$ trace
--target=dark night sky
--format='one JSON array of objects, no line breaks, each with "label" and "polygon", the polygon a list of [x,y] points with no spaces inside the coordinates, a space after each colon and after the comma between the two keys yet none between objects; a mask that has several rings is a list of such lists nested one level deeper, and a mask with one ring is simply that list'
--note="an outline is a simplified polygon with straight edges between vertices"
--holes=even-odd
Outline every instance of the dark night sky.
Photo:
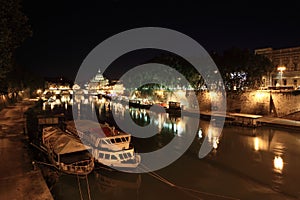
[{"label": "dark night sky", "polygon": [[[200,1],[145,1],[114,0],[94,1],[55,1],[46,0],[42,1],[23,1],[24,12],[29,18],[33,31],[33,36],[26,41],[18,51],[17,58],[20,63],[44,76],[64,76],[73,79],[81,63],[90,51],[101,42],[107,38],[122,31],[137,27],[152,26],[170,28],[181,32],[195,39],[208,51],[214,50],[220,52],[231,47],[238,47],[251,49],[269,47],[278,48],[300,46],[300,7],[288,1],[266,5],[253,1],[241,1],[237,2],[223,1],[219,3],[212,1],[208,3]],[[123,57],[113,64],[113,72],[119,72],[128,65],[134,65],[154,55],[150,52],[140,52]],[[113,77],[113,73],[107,75]]]}]

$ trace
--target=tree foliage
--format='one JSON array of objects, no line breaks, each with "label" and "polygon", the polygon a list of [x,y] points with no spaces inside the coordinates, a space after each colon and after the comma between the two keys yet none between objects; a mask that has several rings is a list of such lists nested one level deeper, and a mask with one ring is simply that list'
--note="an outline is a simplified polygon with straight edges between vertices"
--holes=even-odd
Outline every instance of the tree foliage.
[{"label": "tree foliage", "polygon": [[242,49],[236,48],[232,48],[227,50],[221,55],[214,53],[210,54],[217,65],[222,75],[226,89],[228,90],[232,90],[236,87],[236,90],[242,90],[246,88],[250,88],[254,89],[261,85],[261,79],[262,75],[266,74],[272,71],[273,66],[270,60],[264,56],[255,54],[249,50]]},{"label": "tree foliage", "polygon": [[28,19],[21,10],[20,0],[1,0],[0,7],[0,80],[1,84],[7,83],[7,73],[13,70],[14,58],[14,53],[17,48],[22,44],[24,40],[32,34],[30,27],[28,23]]},{"label": "tree foliage", "polygon": [[[151,62],[163,64],[171,67],[176,70],[186,78],[190,85],[195,91],[199,91],[202,85],[203,87],[204,83],[204,79],[203,78],[193,66],[187,61],[181,57],[177,56],[173,54],[168,54],[166,55],[162,55],[158,57],[157,57],[150,61]],[[173,85],[180,84],[180,81],[173,79],[172,81],[174,82]]]},{"label": "tree foliage", "polygon": [[0,89],[2,93],[8,91],[8,88],[15,88],[15,84],[20,83],[20,76],[14,73],[19,70],[17,70],[15,65],[16,63],[14,59],[14,55],[15,51],[24,41],[27,38],[32,34],[30,27],[28,23],[28,19],[21,10],[21,4],[20,0],[1,0],[0,7],[0,85]]}]

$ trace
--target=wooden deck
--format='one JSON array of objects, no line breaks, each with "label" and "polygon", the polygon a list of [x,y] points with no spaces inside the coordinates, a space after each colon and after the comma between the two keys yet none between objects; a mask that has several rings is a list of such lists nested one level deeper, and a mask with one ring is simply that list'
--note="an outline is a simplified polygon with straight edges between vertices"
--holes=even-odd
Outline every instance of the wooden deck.
[{"label": "wooden deck", "polygon": [[230,122],[232,123],[230,124],[237,125],[238,125],[250,127],[254,127],[261,126],[261,123],[257,120],[263,116],[259,115],[246,114],[240,113],[229,113],[229,116],[233,117],[234,120]]}]

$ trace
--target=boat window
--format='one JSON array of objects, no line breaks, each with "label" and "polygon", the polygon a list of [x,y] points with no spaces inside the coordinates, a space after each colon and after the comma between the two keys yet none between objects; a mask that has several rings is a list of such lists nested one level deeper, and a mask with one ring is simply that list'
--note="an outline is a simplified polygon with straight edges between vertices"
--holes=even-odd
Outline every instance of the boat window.
[{"label": "boat window", "polygon": [[53,154],[53,156],[56,162],[57,160],[58,162],[58,156],[55,154]]},{"label": "boat window", "polygon": [[107,144],[110,144],[111,143],[110,140],[106,139],[108,140],[105,140],[106,145]]},{"label": "boat window", "polygon": [[99,157],[102,158],[104,157],[104,154],[103,153],[99,153]]},{"label": "boat window", "polygon": [[127,154],[129,158],[133,156],[129,153],[127,153]]},{"label": "boat window", "polygon": [[129,137],[126,137],[126,140],[129,141]]},{"label": "boat window", "polygon": [[128,157],[126,153],[123,154],[125,158],[129,158]]},{"label": "boat window", "polygon": [[117,157],[115,155],[111,155],[111,159],[116,160],[117,160]]},{"label": "boat window", "polygon": [[111,143],[115,143],[115,140],[114,139],[110,139]]},{"label": "boat window", "polygon": [[109,159],[110,157],[110,155],[109,154],[105,154],[105,159]]},{"label": "boat window", "polygon": [[121,139],[119,138],[117,138],[115,139],[117,143],[120,143],[121,141]]},{"label": "boat window", "polygon": [[126,139],[123,137],[121,138],[122,142],[126,142]]},{"label": "boat window", "polygon": [[119,154],[119,157],[122,159],[124,159],[123,154]]}]

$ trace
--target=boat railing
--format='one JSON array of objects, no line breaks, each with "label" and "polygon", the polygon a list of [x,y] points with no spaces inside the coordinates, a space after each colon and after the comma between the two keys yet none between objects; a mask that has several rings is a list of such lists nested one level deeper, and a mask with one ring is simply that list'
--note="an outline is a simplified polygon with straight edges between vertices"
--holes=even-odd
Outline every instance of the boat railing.
[{"label": "boat railing", "polygon": [[74,173],[87,173],[93,170],[94,166],[94,161],[91,159],[89,160],[78,161],[70,164],[60,163],[61,168],[66,171]]}]

